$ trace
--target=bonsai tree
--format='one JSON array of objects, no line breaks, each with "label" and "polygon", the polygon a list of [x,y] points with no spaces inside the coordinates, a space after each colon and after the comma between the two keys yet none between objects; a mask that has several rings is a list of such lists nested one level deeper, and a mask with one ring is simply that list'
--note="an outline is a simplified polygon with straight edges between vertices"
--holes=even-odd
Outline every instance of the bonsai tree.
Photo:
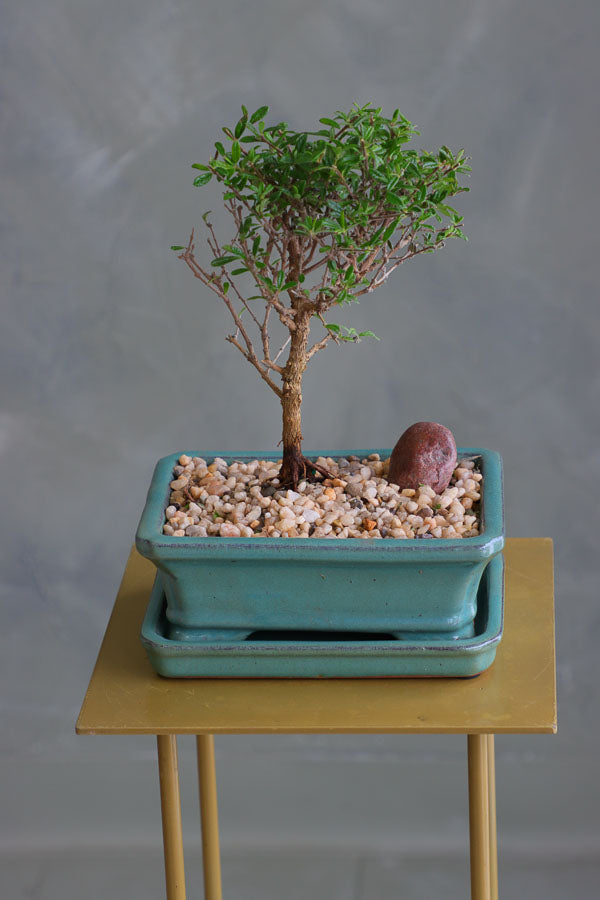
[{"label": "bonsai tree", "polygon": [[[441,248],[449,238],[462,237],[462,218],[447,199],[469,189],[459,186],[458,176],[469,171],[463,151],[452,153],[445,145],[435,153],[405,147],[418,130],[397,110],[387,119],[379,108],[355,105],[349,112],[318,120],[322,127],[314,132],[295,132],[284,122],[266,126],[268,107],[263,106],[250,115],[245,107],[235,127],[222,129],[228,141],[215,143],[215,153],[206,164],[194,163],[196,186],[206,185],[213,177],[224,186],[223,204],[233,221],[233,235],[227,244],[219,241],[207,213],[203,214],[211,256],[205,264],[196,257],[194,230],[186,246],[172,246],[199,280],[221,298],[233,318],[235,332],[227,336],[279,398],[283,416],[281,484],[296,487],[299,479],[328,473],[302,455],[301,411],[303,375],[311,358],[330,343],[355,342],[364,337],[377,337],[370,331],[360,332],[330,320],[331,309],[346,305],[381,286],[398,267],[412,257]],[[280,349],[272,353],[269,330],[271,317],[277,317],[289,334]],[[311,340],[312,324],[321,332]]]}]

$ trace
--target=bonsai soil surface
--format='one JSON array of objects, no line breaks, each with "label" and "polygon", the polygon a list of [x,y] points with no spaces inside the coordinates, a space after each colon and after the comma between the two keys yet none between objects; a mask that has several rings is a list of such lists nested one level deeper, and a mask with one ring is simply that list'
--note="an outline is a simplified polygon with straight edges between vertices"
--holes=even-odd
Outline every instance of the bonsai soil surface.
[{"label": "bonsai soil surface", "polygon": [[281,460],[256,459],[228,463],[220,456],[211,460],[181,455],[174,469],[170,496],[163,527],[163,534],[179,537],[262,537],[400,539],[463,538],[479,536],[480,530],[480,502],[483,477],[479,469],[477,457],[459,459],[448,487],[438,495],[429,485],[403,489],[386,479],[390,461],[373,452],[367,457],[352,456],[336,458],[320,456],[314,461],[331,473],[332,478],[323,478],[314,471],[315,481],[300,481],[297,491],[282,488],[277,477]]}]

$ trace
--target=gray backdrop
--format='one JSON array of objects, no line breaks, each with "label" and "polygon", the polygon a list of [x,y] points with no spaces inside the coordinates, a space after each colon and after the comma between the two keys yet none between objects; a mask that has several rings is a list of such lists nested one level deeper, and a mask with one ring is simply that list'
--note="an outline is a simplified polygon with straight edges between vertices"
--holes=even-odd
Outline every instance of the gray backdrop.
[{"label": "gray backdrop", "polygon": [[[470,241],[409,263],[383,288],[348,312],[344,322],[383,335],[382,343],[329,348],[315,359],[304,381],[305,447],[391,446],[405,426],[420,418],[445,422],[461,443],[492,447],[504,455],[508,535],[549,535],[556,540],[559,736],[499,738],[497,745],[499,820],[503,852],[599,853],[598,712],[597,470],[600,319],[597,310],[598,3],[594,0],[391,0],[310,2],[219,0],[29,0],[1,5],[2,296],[3,611],[2,650],[2,847],[27,851],[119,844],[159,845],[153,739],[75,738],[74,722],[125,563],[156,458],[177,450],[272,449],[281,435],[277,401],[234,348],[225,343],[229,314],[168,250],[171,243],[183,243],[205,209],[218,203],[217,188],[193,189],[191,163],[207,158],[223,124],[234,122],[241,106],[270,105],[273,117],[310,130],[318,118],[357,100],[400,110],[420,127],[422,145],[464,147],[472,158],[471,193],[460,199]],[[461,852],[466,831],[464,746],[460,738],[227,738],[217,741],[224,846],[329,845]],[[182,742],[184,770],[191,765],[192,747]]]}]

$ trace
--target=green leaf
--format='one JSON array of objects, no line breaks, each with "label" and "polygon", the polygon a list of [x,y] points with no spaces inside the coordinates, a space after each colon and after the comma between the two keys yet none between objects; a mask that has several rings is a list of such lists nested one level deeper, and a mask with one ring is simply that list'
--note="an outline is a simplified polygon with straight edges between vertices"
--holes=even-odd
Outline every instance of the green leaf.
[{"label": "green leaf", "polygon": [[201,186],[206,184],[210,181],[212,177],[212,173],[209,172],[202,175],[197,176],[193,182],[194,186]]},{"label": "green leaf", "polygon": [[365,337],[370,337],[375,339],[380,342],[380,338],[375,334],[371,331],[362,331],[364,332],[359,332],[358,335],[360,338]]},{"label": "green leaf", "polygon": [[234,163],[236,163],[239,161],[241,154],[241,150],[239,142],[237,140],[233,142],[231,150],[231,158]]},{"label": "green leaf", "polygon": [[244,252],[239,248],[230,244],[223,245],[223,249],[234,255],[234,256],[239,258],[244,259]]},{"label": "green leaf", "polygon": [[217,151],[217,153],[221,155],[222,157],[226,156],[224,146],[221,142],[217,141],[216,143],[215,141],[215,147]]},{"label": "green leaf", "polygon": [[205,165],[197,163],[193,163],[191,167],[200,170],[205,171],[209,171],[209,167]]},{"label": "green leaf", "polygon": [[262,106],[254,112],[250,118],[250,123],[254,124],[265,117],[269,110],[269,106]]},{"label": "green leaf", "polygon": [[211,265],[214,267],[224,266],[228,264],[237,260],[236,256],[231,255],[229,256],[223,256],[215,258],[211,261]]},{"label": "green leaf", "polygon": [[234,275],[238,275],[243,274],[249,271],[248,268],[244,267],[245,268],[238,268],[234,270],[232,270],[231,274]]},{"label": "green leaf", "polygon": [[381,238],[382,243],[386,243],[392,236],[396,230],[398,226],[398,220],[396,220],[382,233]]},{"label": "green leaf", "polygon": [[184,250],[185,248],[184,246],[176,245],[172,245],[170,248],[171,250],[176,251]]},{"label": "green leaf", "polygon": [[338,122],[330,118],[324,117],[319,119],[319,123],[320,122],[333,128],[338,128],[339,124]]},{"label": "green leaf", "polygon": [[259,275],[259,280],[262,282],[273,291],[275,291],[275,286],[273,282],[269,277],[265,276]]}]

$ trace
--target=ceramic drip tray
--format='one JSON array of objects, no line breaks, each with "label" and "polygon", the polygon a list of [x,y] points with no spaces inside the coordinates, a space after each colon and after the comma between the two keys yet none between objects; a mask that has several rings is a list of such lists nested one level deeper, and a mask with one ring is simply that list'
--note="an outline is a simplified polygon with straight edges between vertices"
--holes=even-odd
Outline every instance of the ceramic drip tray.
[{"label": "ceramic drip tray", "polygon": [[283,631],[255,632],[240,640],[206,641],[179,640],[171,638],[165,613],[166,603],[160,580],[156,579],[142,627],[141,639],[152,665],[159,674],[168,677],[310,677],[382,677],[405,676],[468,677],[479,674],[492,664],[503,629],[503,559],[500,555],[493,558],[485,569],[477,594],[477,611],[472,636],[407,635],[402,639],[386,634],[350,632],[301,632]]}]

